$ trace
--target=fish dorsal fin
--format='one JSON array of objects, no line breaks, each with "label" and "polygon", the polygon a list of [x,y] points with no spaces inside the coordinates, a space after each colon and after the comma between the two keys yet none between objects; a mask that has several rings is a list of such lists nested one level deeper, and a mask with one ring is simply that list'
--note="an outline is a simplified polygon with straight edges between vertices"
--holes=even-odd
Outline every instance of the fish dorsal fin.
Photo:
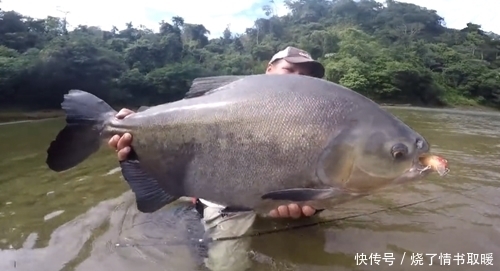
[{"label": "fish dorsal fin", "polygon": [[150,108],[149,106],[140,106],[136,112],[141,112],[146,110]]},{"label": "fish dorsal fin", "polygon": [[228,76],[222,76],[202,77],[194,79],[192,85],[189,90],[185,95],[184,99],[197,97],[209,94],[209,93],[213,93],[212,91],[236,81],[248,76],[246,75],[230,75]]}]

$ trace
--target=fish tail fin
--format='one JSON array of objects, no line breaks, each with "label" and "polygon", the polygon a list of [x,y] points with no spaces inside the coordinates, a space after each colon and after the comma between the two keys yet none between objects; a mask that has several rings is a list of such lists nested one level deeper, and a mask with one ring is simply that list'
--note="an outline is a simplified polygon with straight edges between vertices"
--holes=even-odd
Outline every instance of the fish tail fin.
[{"label": "fish tail fin", "polygon": [[64,95],[64,100],[61,105],[66,115],[66,125],[58,134],[47,150],[47,156],[46,163],[51,170],[58,172],[72,168],[82,162],[101,147],[101,133],[108,119],[114,116],[117,112],[109,105],[101,99],[87,92],[79,90],[70,90],[69,93]]}]

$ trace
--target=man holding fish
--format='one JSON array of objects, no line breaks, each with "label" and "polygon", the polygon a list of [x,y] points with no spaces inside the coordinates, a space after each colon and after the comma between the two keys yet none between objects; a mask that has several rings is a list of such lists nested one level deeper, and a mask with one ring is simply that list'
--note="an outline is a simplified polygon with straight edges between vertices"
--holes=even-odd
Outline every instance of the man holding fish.
[{"label": "man holding fish", "polygon": [[[442,175],[447,173],[447,161],[430,153],[430,145],[424,137],[370,99],[354,91],[335,83],[320,79],[324,74],[324,67],[315,61],[304,51],[290,47],[272,57],[265,74],[241,76],[219,76],[196,78],[184,99],[147,108],[141,108],[134,114],[129,110],[123,110],[121,115],[102,99],[85,91],[74,89],[65,94],[61,106],[66,114],[66,124],[47,149],[46,165],[53,171],[61,172],[77,166],[99,150],[103,139],[109,140],[109,145],[117,149],[123,177],[134,193],[138,211],[149,213],[154,212],[184,196],[198,198],[208,241],[212,238],[205,265],[212,270],[246,270],[249,266],[247,239],[217,242],[222,238],[241,236],[251,227],[257,214],[278,217],[312,216],[319,209],[330,209],[339,204],[369,195],[381,189],[420,180],[433,171]],[[289,203],[300,203],[302,208],[296,206]]]},{"label": "man holding fish", "polygon": [[[275,54],[269,63],[266,70],[266,74],[299,74],[321,78],[324,76],[325,69],[322,64],[312,59],[310,55],[307,52],[294,47],[287,47],[287,48]],[[305,205],[302,209],[296,204],[291,204],[287,206],[284,205],[270,212],[270,217],[281,218],[299,218],[304,216],[308,217],[313,215],[317,212],[311,207]],[[122,137],[116,136],[112,137],[109,142],[109,146],[117,150],[118,159],[121,161],[126,159],[128,154],[130,151],[130,144],[132,140],[132,136],[126,132]],[[132,110],[124,108],[119,111],[116,117],[120,119],[124,118],[134,113]],[[197,202],[200,202],[206,206],[214,206],[214,205],[202,199],[198,199]]]},{"label": "man holding fish", "polygon": [[[193,199],[196,205],[196,208],[203,218],[203,223],[207,232],[211,238],[219,238],[239,236],[245,234],[250,228],[254,222],[256,214],[252,212],[247,212],[237,213],[225,216],[219,212],[225,207],[202,199]],[[269,62],[265,74],[298,74],[320,78],[324,77],[325,69],[322,64],[314,60],[308,52],[294,47],[288,47],[283,50],[275,54]],[[244,269],[250,264],[248,257],[246,257],[248,242],[241,240],[230,240],[211,245],[209,252],[209,256],[206,263],[208,267],[214,270],[238,270],[237,265]],[[269,217],[280,218],[292,218],[309,217],[314,215],[319,212],[310,206],[299,207],[297,204],[281,205],[269,213]],[[122,136],[115,135],[109,141],[109,146],[117,150],[118,159],[122,161],[126,159],[131,150],[130,145],[132,141],[132,137],[128,132]],[[116,118],[122,119],[136,112],[131,110],[124,108],[117,113]],[[227,257],[229,253],[232,257]]]}]

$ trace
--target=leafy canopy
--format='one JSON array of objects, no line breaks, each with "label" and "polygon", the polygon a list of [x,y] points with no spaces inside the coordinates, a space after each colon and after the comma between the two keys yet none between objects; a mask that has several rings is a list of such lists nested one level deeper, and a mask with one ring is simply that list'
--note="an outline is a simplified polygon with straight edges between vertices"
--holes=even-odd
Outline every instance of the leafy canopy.
[{"label": "leafy canopy", "polygon": [[444,26],[444,19],[435,12],[415,5],[388,0],[385,6],[373,0],[290,0],[285,2],[292,13],[281,17],[275,15],[272,1],[263,7],[266,17],[257,19],[244,33],[235,34],[228,27],[220,38],[208,39],[209,30],[202,25],[186,23],[182,17],[174,17],[169,21],[161,21],[157,32],[129,22],[121,32],[116,27],[108,31],[91,26],[81,25],[71,31],[67,30],[66,21],[61,18],[34,19],[12,11],[0,11],[0,106],[10,106],[34,109],[59,107],[63,94],[73,88],[85,90],[117,105],[135,106],[173,101],[182,98],[194,78],[202,76],[254,74],[264,72],[266,64],[273,54],[287,46],[297,46],[308,51],[326,66],[326,79],[339,83],[378,101],[434,105],[475,104],[479,103],[498,107],[500,103],[500,40],[498,35],[484,32],[479,25],[471,24],[460,30],[449,29]]}]

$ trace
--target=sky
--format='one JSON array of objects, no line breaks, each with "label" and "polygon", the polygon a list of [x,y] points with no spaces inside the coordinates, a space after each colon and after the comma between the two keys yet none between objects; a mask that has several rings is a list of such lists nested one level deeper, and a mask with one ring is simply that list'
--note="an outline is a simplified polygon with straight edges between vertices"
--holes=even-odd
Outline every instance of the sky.
[{"label": "sky", "polygon": [[[186,22],[202,24],[211,31],[210,38],[220,37],[222,32],[228,25],[232,32],[243,33],[247,27],[251,27],[255,19],[263,15],[262,6],[270,1],[266,0],[150,0],[130,1],[129,4],[123,4],[128,1],[108,0],[1,0],[0,8],[5,11],[14,10],[24,15],[36,18],[44,18],[48,16],[62,17],[67,12],[67,19],[71,27],[81,24],[97,26],[109,31],[114,25],[123,30],[126,23],[131,21],[135,26],[142,25],[157,31],[161,20],[169,21],[174,16],[182,16]],[[448,27],[460,29],[465,27],[467,22],[472,22],[481,25],[483,30],[490,31],[500,34],[500,16],[494,16],[500,9],[500,1],[488,0],[408,0],[399,2],[413,3],[427,8],[436,10],[439,15],[444,18]],[[278,15],[283,15],[288,12],[283,4],[283,0],[275,0],[275,10]]]}]

